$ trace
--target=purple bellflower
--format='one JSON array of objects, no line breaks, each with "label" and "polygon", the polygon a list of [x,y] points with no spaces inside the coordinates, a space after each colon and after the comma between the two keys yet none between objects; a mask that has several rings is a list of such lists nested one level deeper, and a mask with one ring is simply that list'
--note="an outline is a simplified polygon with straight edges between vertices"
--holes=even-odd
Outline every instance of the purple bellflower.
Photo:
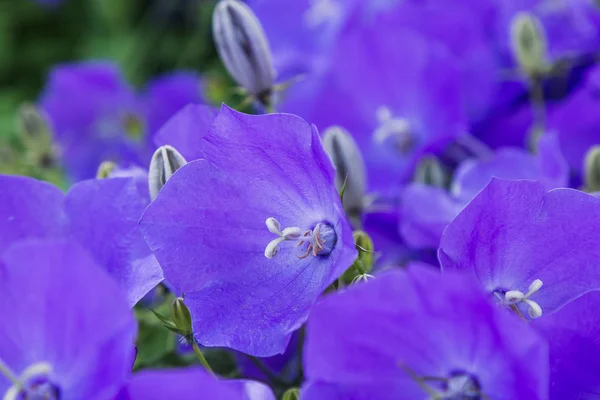
[{"label": "purple bellflower", "polygon": [[384,198],[397,196],[401,184],[410,177],[417,159],[428,146],[444,138],[449,140],[465,132],[466,120],[459,76],[451,55],[429,42],[427,38],[409,29],[400,29],[398,13],[373,13],[367,17],[357,11],[347,23],[331,51],[331,61],[323,71],[291,87],[286,94],[282,109],[299,115],[314,123],[322,130],[337,124],[352,134],[362,152],[367,168],[369,191]]},{"label": "purple bellflower", "polygon": [[540,181],[547,190],[568,186],[568,167],[563,159],[556,136],[545,135],[539,140],[538,155],[533,155],[519,148],[501,148],[481,159],[469,159],[461,163],[455,172],[449,192],[442,188],[416,183],[408,184],[403,191],[400,214],[400,231],[405,242],[412,248],[421,249],[427,248],[434,249],[438,247],[443,231],[452,220],[489,182],[494,177],[506,179],[527,179]]},{"label": "purple bellflower", "polygon": [[219,380],[200,368],[189,368],[185,369],[152,371],[144,371],[136,374],[119,395],[116,400],[162,400],[167,399],[188,400],[207,399],[230,400],[275,400],[275,396],[267,386],[259,382],[239,380]]},{"label": "purple bellflower", "polygon": [[[292,333],[306,320],[311,306],[325,289],[351,265],[357,255],[350,227],[344,216],[339,196],[335,188],[333,165],[323,149],[317,130],[298,117],[285,114],[254,116],[238,113],[224,106],[209,130],[201,139],[202,159],[190,162],[175,172],[159,193],[157,198],[146,210],[141,220],[141,228],[147,243],[154,252],[165,272],[165,278],[182,294],[191,312],[195,338],[204,346],[225,346],[250,354],[263,357],[283,353]],[[194,128],[197,114],[189,106],[166,126]]]},{"label": "purple bellflower", "polygon": [[49,119],[57,145],[59,156],[72,179],[77,180],[92,178],[101,162],[108,160],[113,161],[125,166],[129,163],[140,165],[147,165],[153,152],[152,135],[172,114],[188,103],[201,101],[200,80],[191,74],[181,73],[160,78],[150,83],[145,93],[139,96],[125,81],[116,65],[108,62],[88,62],[58,66],[51,72],[48,83],[39,103]]},{"label": "purple bellflower", "polygon": [[583,294],[600,288],[600,270],[596,267],[600,261],[600,237],[596,234],[600,228],[600,199],[580,191],[562,188],[548,191],[541,183],[532,181],[510,181],[493,179],[460,213],[445,230],[440,243],[439,258],[444,271],[460,270],[476,276],[485,291],[500,303],[526,318],[537,318],[545,314],[549,315]]},{"label": "purple bellflower", "polygon": [[550,356],[550,400],[577,399],[596,399],[600,397],[600,382],[596,373],[600,368],[600,311],[600,292],[593,291],[575,300],[557,312],[551,315],[536,321],[532,325],[548,340]]},{"label": "purple bellflower", "polygon": [[405,271],[395,270],[380,274],[377,278],[341,293],[330,295],[314,307],[308,322],[304,364],[307,381],[303,387],[301,397],[307,400],[359,400],[376,399],[380,400],[447,399],[546,399],[548,388],[548,351],[546,342],[527,324],[498,308],[488,300],[475,280],[462,274],[450,273],[443,275],[433,269],[411,266]]},{"label": "purple bellflower", "polygon": [[126,295],[131,307],[162,280],[162,271],[157,261],[145,243],[138,226],[138,221],[149,200],[139,194],[135,180],[131,178],[120,178],[82,181],[74,185],[66,196],[57,188],[48,183],[25,177],[0,175],[0,182],[5,189],[0,196],[0,253],[11,244],[20,240],[30,238],[53,238],[70,237],[78,241],[94,258],[96,263],[104,268],[117,282]]},{"label": "purple bellflower", "polygon": [[134,358],[134,342],[136,335],[136,323],[125,296],[114,281],[78,243],[69,240],[31,239],[13,244],[2,252],[0,259],[0,322],[0,392],[5,400],[38,399],[56,400],[77,399],[103,400],[114,398],[129,376]]}]

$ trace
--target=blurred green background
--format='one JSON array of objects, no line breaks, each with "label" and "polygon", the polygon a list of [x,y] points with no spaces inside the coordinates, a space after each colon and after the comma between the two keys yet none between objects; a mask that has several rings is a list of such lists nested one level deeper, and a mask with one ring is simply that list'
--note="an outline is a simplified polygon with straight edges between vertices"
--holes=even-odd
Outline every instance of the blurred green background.
[{"label": "blurred green background", "polygon": [[181,69],[197,71],[203,74],[207,101],[217,103],[226,99],[231,84],[218,59],[211,37],[211,17],[215,2],[211,0],[65,0],[54,5],[42,4],[32,0],[0,0],[0,172],[32,175],[59,183],[60,179],[52,176],[52,171],[39,172],[22,165],[21,160],[26,157],[17,122],[17,112],[21,104],[36,101],[51,69],[56,64],[86,60],[110,59],[118,62],[127,81],[139,88],[152,77],[158,74]]}]

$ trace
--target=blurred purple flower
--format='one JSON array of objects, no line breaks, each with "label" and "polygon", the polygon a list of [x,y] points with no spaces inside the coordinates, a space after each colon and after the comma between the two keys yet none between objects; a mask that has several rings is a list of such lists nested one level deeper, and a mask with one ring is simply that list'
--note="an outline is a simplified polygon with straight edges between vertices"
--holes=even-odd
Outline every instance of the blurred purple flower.
[{"label": "blurred purple flower", "polygon": [[[339,197],[334,185],[334,171],[330,160],[324,151],[316,130],[296,116],[281,114],[258,116],[244,115],[223,106],[208,133],[199,132],[203,159],[190,162],[178,170],[165,185],[154,202],[146,210],[140,222],[144,237],[165,270],[165,276],[184,296],[186,305],[191,309],[195,338],[204,346],[223,346],[261,357],[271,356],[284,351],[292,333],[306,320],[310,308],[320,294],[353,263],[356,254],[351,229],[344,216]],[[197,115],[192,108],[187,108],[167,125],[176,128],[194,128]]]},{"label": "blurred purple flower", "polygon": [[162,271],[157,261],[145,243],[138,226],[138,221],[148,201],[140,195],[134,179],[120,178],[82,181],[74,185],[66,196],[57,188],[47,183],[30,178],[0,175],[0,182],[5,189],[0,196],[0,248],[0,253],[12,243],[28,238],[54,238],[69,237],[75,239],[93,256],[96,263],[104,268],[117,282],[124,292],[131,307],[162,280]]},{"label": "blurred purple flower", "polygon": [[220,380],[200,368],[189,368],[184,369],[144,371],[134,375],[132,379],[115,400],[159,400],[170,399],[185,400],[208,399],[231,400],[276,400],[270,388],[258,382],[239,380]]},{"label": "blurred purple flower", "polygon": [[144,108],[144,114],[147,119],[148,137],[150,143],[152,140],[152,136],[173,116],[180,110],[189,104],[199,103],[203,102],[201,95],[203,92],[202,82],[197,74],[192,72],[177,72],[158,77],[148,83],[142,94],[140,99]]},{"label": "blurred purple flower", "polygon": [[304,364],[307,381],[303,387],[301,397],[307,400],[366,399],[393,400],[404,399],[409,400],[425,398],[456,399],[498,398],[507,399],[545,399],[548,391],[548,352],[546,343],[528,325],[495,306],[485,297],[476,281],[466,275],[450,273],[443,275],[432,269],[413,266],[405,271],[395,270],[380,274],[377,278],[341,293],[328,296],[314,308],[308,322]]},{"label": "blurred purple flower", "polygon": [[504,305],[529,318],[536,318],[544,314],[551,314],[583,294],[600,288],[600,270],[596,267],[600,261],[600,237],[597,233],[600,229],[600,199],[585,193],[570,189],[555,189],[548,192],[541,183],[532,181],[507,181],[494,178],[460,213],[445,230],[440,243],[439,256],[443,271],[460,270],[476,276],[485,291]]},{"label": "blurred purple flower", "polygon": [[237,367],[243,378],[267,382],[272,378],[266,374],[265,368],[270,373],[274,374],[278,379],[288,383],[296,381],[300,377],[302,368],[301,361],[301,335],[296,331],[291,337],[290,341],[284,353],[258,360],[261,365],[257,365],[257,362],[248,356],[239,352],[235,352],[234,355],[237,362]]},{"label": "blurred purple flower", "polygon": [[397,195],[401,184],[410,177],[416,160],[427,146],[441,138],[452,138],[463,133],[466,128],[466,118],[461,94],[459,90],[460,80],[450,55],[428,42],[427,38],[407,29],[398,29],[399,20],[396,14],[380,13],[366,20],[357,15],[349,22],[331,52],[330,62],[325,69],[290,88],[286,94],[282,110],[297,113],[317,125],[321,130],[335,124],[341,126],[352,134],[361,150],[367,167],[369,190],[388,198]]},{"label": "blurred purple flower", "polygon": [[201,102],[200,80],[192,75],[182,73],[160,78],[150,84],[145,94],[138,96],[131,86],[127,84],[121,74],[117,65],[109,62],[86,62],[59,66],[51,72],[49,80],[40,100],[40,105],[49,118],[58,148],[60,158],[72,179],[77,180],[92,178],[101,162],[107,160],[114,161],[124,165],[130,164],[147,165],[152,154],[153,148],[151,140],[153,132],[181,107],[189,103]]},{"label": "blurred purple flower", "polygon": [[153,140],[156,147],[169,145],[177,149],[186,160],[190,161],[202,158],[203,138],[208,132],[217,114],[217,110],[211,107],[203,105],[189,105],[184,108],[172,118],[166,122],[162,128],[155,134]]},{"label": "blurred purple flower", "polygon": [[[577,187],[581,184],[583,172],[585,155],[589,148],[600,142],[600,120],[596,111],[600,103],[599,95],[600,85],[600,67],[593,67],[584,73],[581,81],[568,96],[558,101],[554,101],[546,103],[547,126],[546,130],[557,136],[559,140],[560,147],[570,167],[573,179],[572,184]],[[526,104],[490,119],[478,128],[478,136],[484,141],[494,147],[506,145],[514,145],[521,146],[525,144],[531,127],[534,122],[531,104]]]},{"label": "blurred purple flower", "polygon": [[587,294],[575,300],[554,314],[541,319],[532,324],[548,341],[550,353],[550,400],[597,398],[600,388],[597,373],[600,368],[600,316],[600,292],[595,291]]},{"label": "blurred purple flower", "polygon": [[137,325],[125,297],[115,283],[75,241],[27,240],[13,244],[2,252],[0,260],[0,290],[2,297],[0,305],[0,391],[6,399],[81,399],[100,400],[113,398],[129,376],[132,366]]},{"label": "blurred purple flower", "polygon": [[419,183],[413,183],[406,186],[401,196],[400,219],[400,232],[405,242],[412,248],[421,249],[425,248],[434,249],[438,247],[443,231],[452,220],[494,177],[513,180],[526,179],[540,181],[547,190],[568,185],[568,168],[560,150],[557,140],[554,136],[546,135],[539,140],[538,154],[534,155],[517,148],[502,148],[482,159],[469,159],[460,164],[456,171],[449,192],[444,189]]}]

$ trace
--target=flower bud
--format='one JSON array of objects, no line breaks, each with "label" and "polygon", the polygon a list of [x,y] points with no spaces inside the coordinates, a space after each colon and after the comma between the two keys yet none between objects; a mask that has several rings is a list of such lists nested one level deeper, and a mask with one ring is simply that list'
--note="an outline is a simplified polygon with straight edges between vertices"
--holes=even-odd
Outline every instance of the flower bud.
[{"label": "flower bud", "polygon": [[352,265],[342,276],[341,280],[347,284],[355,282],[358,276],[359,277],[371,277],[369,274],[372,270],[374,265],[374,247],[373,242],[369,235],[366,232],[359,230],[353,232],[353,235],[356,248],[358,251],[358,256]]},{"label": "flower bud", "polygon": [[585,180],[586,190],[590,192],[596,192],[600,191],[600,146],[593,146],[587,153],[585,159]]},{"label": "flower bud", "polygon": [[103,161],[98,168],[96,175],[96,179],[104,179],[109,178],[112,172],[114,171],[116,167],[116,163],[111,161]]},{"label": "flower bud", "polygon": [[323,134],[323,145],[325,150],[328,154],[336,169],[336,175],[335,182],[337,190],[341,190],[346,180],[346,185],[343,196],[343,205],[346,212],[349,216],[355,216],[360,214],[364,204],[364,199],[366,187],[366,176],[364,160],[356,143],[348,132],[339,126],[334,126],[327,129]]},{"label": "flower bud", "polygon": [[50,130],[48,122],[39,109],[34,104],[25,103],[20,106],[18,112],[18,117],[19,131],[28,139],[34,140],[47,139],[50,135]]},{"label": "flower bud", "polygon": [[39,166],[43,168],[52,167],[56,165],[57,152],[53,145],[53,136],[48,121],[42,112],[34,105],[26,103],[21,105],[18,111],[17,126],[26,150],[26,154],[28,163]]},{"label": "flower bud", "polygon": [[217,4],[213,16],[213,35],[218,53],[229,73],[237,83],[264,104],[268,104],[274,84],[275,75],[270,48],[264,31],[260,22],[249,6],[238,0],[222,0]]},{"label": "flower bud", "polygon": [[177,329],[183,333],[183,336],[188,336],[192,334],[192,323],[191,316],[190,312],[188,308],[184,303],[184,299],[178,296],[173,302],[170,308],[171,318]]},{"label": "flower bud", "polygon": [[525,73],[528,77],[536,77],[543,76],[550,68],[547,61],[547,43],[543,27],[535,15],[525,12],[520,12],[513,18],[511,26],[511,32],[512,50],[515,58],[521,71]]},{"label": "flower bud", "polygon": [[167,145],[165,145],[158,148],[152,157],[150,164],[148,177],[149,185],[149,189],[151,200],[155,200],[160,190],[171,176],[180,168],[188,162],[184,158],[174,147]]},{"label": "flower bud", "polygon": [[423,184],[438,187],[445,187],[448,177],[438,159],[434,156],[429,155],[422,158],[416,168],[414,176],[414,181]]},{"label": "flower bud", "polygon": [[299,395],[299,389],[295,388],[290,388],[292,389],[288,389],[284,394],[283,393],[282,400],[299,400],[300,396]]}]

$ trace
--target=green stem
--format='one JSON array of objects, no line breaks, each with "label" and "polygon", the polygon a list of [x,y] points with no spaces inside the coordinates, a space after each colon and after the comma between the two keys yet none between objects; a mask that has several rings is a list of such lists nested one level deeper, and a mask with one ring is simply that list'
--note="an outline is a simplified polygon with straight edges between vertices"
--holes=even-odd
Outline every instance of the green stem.
[{"label": "green stem", "polygon": [[542,79],[534,78],[530,82],[530,100],[533,112],[534,119],[533,132],[533,136],[531,139],[532,148],[537,149],[537,142],[539,138],[544,132],[546,128],[546,110],[543,89]]},{"label": "green stem", "polygon": [[212,369],[208,363],[206,359],[200,350],[197,343],[196,343],[194,339],[193,344],[193,350],[200,362],[208,372],[214,375],[214,373]]}]

